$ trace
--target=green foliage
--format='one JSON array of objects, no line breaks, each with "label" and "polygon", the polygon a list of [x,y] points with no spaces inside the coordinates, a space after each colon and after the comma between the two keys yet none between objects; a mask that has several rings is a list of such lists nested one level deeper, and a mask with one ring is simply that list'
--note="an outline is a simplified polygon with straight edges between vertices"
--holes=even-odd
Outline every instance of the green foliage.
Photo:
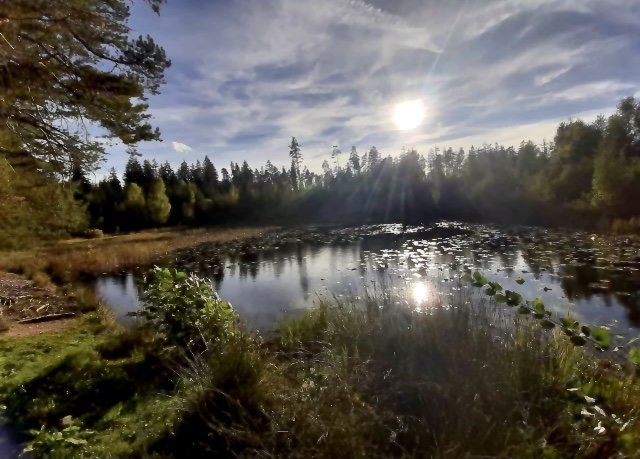
[{"label": "green foliage", "polygon": [[39,172],[24,170],[17,170],[11,167],[4,157],[0,154],[0,222],[0,247],[7,248],[22,247],[39,239],[50,239],[67,236],[82,230],[87,224],[87,219],[82,204],[74,199],[75,185],[60,183],[48,176]]},{"label": "green foliage", "polygon": [[144,282],[145,286],[142,298],[144,306],[136,315],[144,319],[144,326],[160,336],[164,344],[171,347],[187,348],[194,350],[211,347],[222,347],[239,333],[237,327],[238,317],[230,304],[221,300],[215,292],[211,283],[193,274],[188,274],[172,269],[155,267],[145,277]]},{"label": "green foliage", "polygon": [[155,226],[164,225],[168,220],[171,209],[171,205],[166,194],[164,182],[159,178],[153,180],[149,191],[147,195],[146,203],[150,222]]},{"label": "green foliage", "polygon": [[[12,131],[21,142],[11,144],[0,141],[0,153],[6,154],[16,167],[41,162],[50,171],[67,174],[75,164],[85,169],[93,166],[103,153],[103,144],[89,135],[85,124],[98,124],[110,136],[117,138],[128,146],[142,140],[156,140],[160,135],[148,122],[146,95],[156,93],[164,77],[164,71],[170,64],[163,50],[149,36],[133,38],[128,23],[130,8],[126,0],[103,1],[97,0],[14,0],[1,6],[0,17],[3,23],[3,49],[9,50],[10,59],[5,57],[0,76],[3,83],[3,96],[0,100],[0,133]],[[160,1],[152,0],[156,9]]]},{"label": "green foliage", "polygon": [[60,429],[55,428],[38,430],[34,429],[28,431],[33,438],[24,449],[23,453],[40,457],[64,458],[73,451],[77,454],[81,454],[77,450],[88,443],[86,438],[90,438],[94,432],[90,430],[82,429],[71,416],[65,416],[61,422],[63,427]]}]

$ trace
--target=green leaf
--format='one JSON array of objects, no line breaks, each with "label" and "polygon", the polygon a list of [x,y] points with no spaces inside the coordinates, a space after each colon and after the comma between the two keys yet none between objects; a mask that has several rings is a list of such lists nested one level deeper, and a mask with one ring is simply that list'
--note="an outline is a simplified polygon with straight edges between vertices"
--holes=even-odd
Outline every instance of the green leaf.
[{"label": "green leaf", "polygon": [[519,277],[515,279],[515,282],[520,285],[524,284],[525,282],[525,280],[521,277]]},{"label": "green leaf", "polygon": [[68,438],[64,440],[67,441],[65,442],[75,445],[80,445],[87,444],[87,441],[83,439],[72,438]]},{"label": "green leaf", "polygon": [[523,315],[532,313],[531,312],[530,309],[525,306],[520,306],[517,311],[519,315],[520,314],[524,314]]},{"label": "green leaf", "polygon": [[503,294],[496,294],[494,298],[495,301],[499,303],[506,303],[507,301],[507,297]]},{"label": "green leaf", "polygon": [[590,327],[586,325],[582,325],[581,328],[582,333],[586,336],[590,336],[591,332],[591,331]]}]

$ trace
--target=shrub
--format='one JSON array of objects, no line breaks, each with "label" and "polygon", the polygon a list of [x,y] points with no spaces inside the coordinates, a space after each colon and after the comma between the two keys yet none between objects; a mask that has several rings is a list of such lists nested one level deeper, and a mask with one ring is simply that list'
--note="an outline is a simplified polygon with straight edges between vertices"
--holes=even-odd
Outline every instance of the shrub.
[{"label": "shrub", "polygon": [[238,334],[238,316],[229,303],[222,301],[212,287],[211,283],[193,274],[188,274],[172,269],[154,267],[144,278],[145,289],[142,296],[143,308],[134,315],[144,319],[143,326],[157,333],[165,345],[197,351],[211,347],[221,347]]}]

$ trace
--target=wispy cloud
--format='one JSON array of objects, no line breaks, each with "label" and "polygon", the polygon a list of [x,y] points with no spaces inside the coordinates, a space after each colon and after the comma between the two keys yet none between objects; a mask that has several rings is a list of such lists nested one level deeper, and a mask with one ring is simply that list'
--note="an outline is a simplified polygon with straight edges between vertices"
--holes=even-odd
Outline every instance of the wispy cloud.
[{"label": "wispy cloud", "polygon": [[[335,142],[347,148],[354,144],[363,150],[374,144],[387,153],[397,153],[403,145],[425,150],[444,139],[451,145],[462,145],[484,132],[511,139],[510,132],[529,133],[534,140],[553,137],[553,121],[581,113],[613,107],[617,98],[636,92],[640,84],[640,37],[635,26],[640,18],[640,3],[626,0],[489,0],[481,2],[454,0],[443,2],[366,0],[246,0],[242,2],[199,2],[187,0],[168,4],[159,18],[138,6],[134,8],[135,27],[139,33],[150,33],[163,44],[174,63],[162,94],[151,99],[151,110],[166,139],[181,138],[181,143],[142,145],[140,149],[147,155],[177,161],[172,151],[207,154],[222,164],[246,158],[255,167],[270,159],[277,164],[287,164],[287,144],[292,135],[298,136],[311,166],[317,169]],[[421,129],[400,134],[391,123],[392,107],[397,101],[422,98],[427,106],[427,119]]]}]

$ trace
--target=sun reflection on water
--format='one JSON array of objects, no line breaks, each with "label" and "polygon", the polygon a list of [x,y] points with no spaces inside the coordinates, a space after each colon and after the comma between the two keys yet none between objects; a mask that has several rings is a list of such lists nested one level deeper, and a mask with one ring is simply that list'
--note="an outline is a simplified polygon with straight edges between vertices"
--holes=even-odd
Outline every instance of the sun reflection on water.
[{"label": "sun reflection on water", "polygon": [[410,290],[411,299],[415,302],[416,306],[416,310],[420,311],[423,309],[429,297],[430,291],[429,287],[423,282],[420,282],[413,284]]}]

